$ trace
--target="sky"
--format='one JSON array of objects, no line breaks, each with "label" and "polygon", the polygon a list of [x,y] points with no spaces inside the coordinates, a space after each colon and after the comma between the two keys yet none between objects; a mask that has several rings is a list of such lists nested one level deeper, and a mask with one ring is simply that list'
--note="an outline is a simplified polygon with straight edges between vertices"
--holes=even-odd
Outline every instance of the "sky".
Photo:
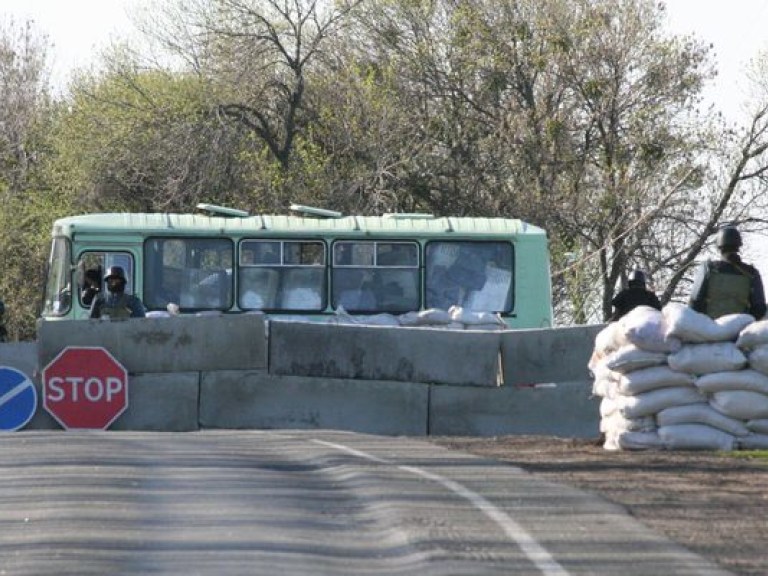
[{"label": "sky", "polygon": [[[715,62],[719,71],[717,78],[704,92],[705,100],[713,104],[731,121],[738,122],[745,119],[741,106],[746,94],[744,75],[746,65],[761,51],[768,51],[768,34],[765,30],[765,24],[768,20],[768,0],[666,0],[669,31],[680,34],[695,34],[700,40],[712,43]],[[65,86],[73,69],[92,65],[97,55],[113,40],[131,35],[134,31],[130,16],[147,4],[147,0],[0,0],[0,23],[10,16],[18,23],[33,19],[38,30],[47,35],[51,45],[51,78],[54,88],[59,90]],[[761,239],[759,251],[766,254],[758,265],[764,277],[768,277],[768,250],[763,250],[762,246],[768,246],[768,239]],[[749,255],[753,242],[748,241],[744,255]]]},{"label": "sky", "polygon": [[[743,115],[740,110],[745,88],[743,77],[744,66],[761,50],[768,50],[768,37],[764,24],[768,19],[768,0],[666,0],[669,29],[680,34],[694,33],[701,39],[714,44],[714,52],[719,71],[718,77],[705,94],[730,120],[739,120]],[[32,19],[40,31],[46,34],[53,45],[51,50],[52,82],[57,87],[65,86],[72,70],[78,67],[87,67],[94,62],[94,57],[114,39],[127,36],[134,32],[130,15],[147,4],[147,0],[0,0],[0,19],[11,16],[17,23]]]}]

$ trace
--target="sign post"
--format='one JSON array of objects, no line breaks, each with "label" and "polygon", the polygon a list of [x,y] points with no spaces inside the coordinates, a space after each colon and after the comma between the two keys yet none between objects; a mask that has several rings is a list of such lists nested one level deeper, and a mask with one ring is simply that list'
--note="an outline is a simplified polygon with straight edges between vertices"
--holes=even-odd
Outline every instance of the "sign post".
[{"label": "sign post", "polygon": [[98,347],[67,347],[45,367],[42,373],[43,387],[43,403],[46,410],[66,429],[107,429],[128,407],[128,379],[126,370],[106,349]]},{"label": "sign post", "polygon": [[37,392],[33,383],[25,374],[11,367],[0,366],[0,430],[9,431],[14,431],[23,427],[31,420],[37,409]]}]

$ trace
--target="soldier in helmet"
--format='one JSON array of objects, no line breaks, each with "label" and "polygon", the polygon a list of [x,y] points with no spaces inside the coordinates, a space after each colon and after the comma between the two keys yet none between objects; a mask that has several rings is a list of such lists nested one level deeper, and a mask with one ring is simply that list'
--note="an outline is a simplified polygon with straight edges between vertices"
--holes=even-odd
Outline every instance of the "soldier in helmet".
[{"label": "soldier in helmet", "polygon": [[146,316],[144,305],[137,296],[124,293],[127,281],[123,268],[119,266],[111,266],[104,278],[108,293],[105,297],[102,293],[97,294],[92,303],[90,314],[90,318],[101,318],[120,319]]},{"label": "soldier in helmet", "polygon": [[661,304],[656,294],[646,288],[646,278],[645,274],[642,270],[636,269],[631,272],[628,278],[627,287],[618,293],[612,301],[612,305],[614,309],[611,320],[615,321],[619,319],[636,307],[642,305],[649,306],[657,310],[661,310]]},{"label": "soldier in helmet", "polygon": [[704,313],[714,319],[728,314],[747,313],[760,320],[766,314],[766,303],[763,285],[760,274],[756,268],[741,261],[739,250],[742,245],[742,239],[738,229],[732,226],[727,226],[720,229],[715,242],[721,254],[720,259],[702,263],[696,273],[688,305],[698,312]]}]

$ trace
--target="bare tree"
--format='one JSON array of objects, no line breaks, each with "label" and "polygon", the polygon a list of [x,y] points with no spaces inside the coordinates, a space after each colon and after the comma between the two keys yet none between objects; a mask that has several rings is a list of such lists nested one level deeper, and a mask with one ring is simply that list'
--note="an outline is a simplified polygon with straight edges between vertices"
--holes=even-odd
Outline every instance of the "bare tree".
[{"label": "bare tree", "polygon": [[185,1],[178,4],[164,4],[162,9],[165,17],[160,26],[154,25],[151,32],[163,41],[166,47],[182,55],[185,61],[194,65],[199,74],[215,80],[219,104],[216,109],[222,116],[242,124],[262,141],[282,168],[287,169],[291,160],[295,138],[303,130],[312,114],[304,109],[305,82],[307,69],[322,50],[327,39],[342,26],[345,17],[361,0],[343,3],[320,0],[198,0],[191,2]]},{"label": "bare tree", "polygon": [[17,194],[24,188],[34,156],[34,149],[31,142],[35,128],[39,121],[41,108],[47,101],[47,72],[45,67],[47,44],[45,36],[38,32],[30,22],[20,25],[11,20],[6,23],[0,22],[0,183],[5,182],[10,193]]}]

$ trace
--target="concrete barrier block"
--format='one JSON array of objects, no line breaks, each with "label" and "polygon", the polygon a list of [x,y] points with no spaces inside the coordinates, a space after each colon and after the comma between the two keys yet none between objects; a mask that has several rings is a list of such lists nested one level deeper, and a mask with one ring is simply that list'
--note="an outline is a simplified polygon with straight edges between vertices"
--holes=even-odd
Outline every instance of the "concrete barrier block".
[{"label": "concrete barrier block", "polygon": [[561,382],[579,380],[588,376],[588,362],[593,350],[595,337],[605,325],[588,325],[562,328],[507,331],[502,333],[501,341],[503,378],[505,385],[530,385],[540,383]]},{"label": "concrete barrier block", "polygon": [[200,416],[201,428],[289,429],[335,429],[386,435],[408,435],[421,436],[426,434],[428,395],[428,385],[394,382],[356,381],[316,378],[271,376],[265,371],[218,371],[203,374],[201,383]]},{"label": "concrete barrier block", "polygon": [[129,397],[127,410],[111,425],[110,430],[178,431],[195,431],[199,429],[198,410],[199,404],[200,372],[178,372],[172,374],[164,373],[142,374],[130,375],[128,391]]},{"label": "concrete barrier block", "polygon": [[266,337],[264,316],[260,314],[240,314],[208,316],[183,316],[168,318],[131,319],[119,321],[100,320],[38,321],[39,366],[41,370],[67,346],[91,346],[104,347],[131,373],[181,372],[226,369],[258,369],[266,367]]},{"label": "concrete barrier block", "polygon": [[292,375],[313,377],[488,386],[496,386],[499,379],[499,354],[501,339],[501,332],[462,331],[380,326],[357,326],[293,322],[270,322],[269,372],[274,375]]},{"label": "concrete barrier block", "polygon": [[42,407],[42,388],[40,376],[37,370],[37,344],[33,342],[22,342],[20,343],[0,343],[0,366],[5,366],[16,369],[29,377],[35,385],[38,400],[36,411],[32,418],[22,430],[51,430],[60,429],[60,425]]},{"label": "concrete barrier block", "polygon": [[31,378],[33,377],[37,369],[37,346],[35,342],[20,342],[18,343],[0,343],[0,366],[5,366],[13,368],[22,372]]},{"label": "concrete barrier block", "polygon": [[[128,385],[128,407],[108,429],[113,430],[179,431],[189,431],[198,430],[199,372],[169,374],[148,374],[130,375]],[[42,384],[39,375],[34,380],[38,396],[38,406],[35,415],[23,430],[63,430],[61,424],[44,409]]]},{"label": "concrete barrier block", "polygon": [[483,389],[452,386],[432,386],[430,394],[429,435],[491,436],[512,434],[545,435],[564,437],[595,438],[599,436],[599,398],[591,397],[591,382],[582,380],[559,383],[551,387],[538,387],[522,388],[506,386],[490,389]]}]

